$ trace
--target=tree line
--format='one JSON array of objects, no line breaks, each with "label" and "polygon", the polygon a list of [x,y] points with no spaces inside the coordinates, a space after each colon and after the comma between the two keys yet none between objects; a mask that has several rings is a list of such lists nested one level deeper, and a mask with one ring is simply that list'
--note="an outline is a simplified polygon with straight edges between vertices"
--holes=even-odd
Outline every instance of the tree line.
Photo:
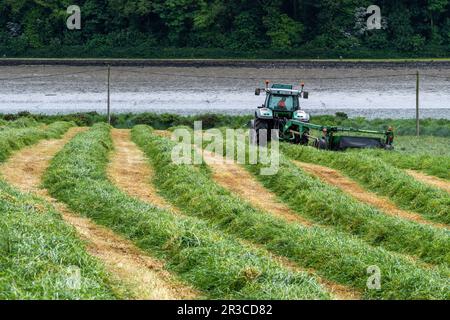
[{"label": "tree line", "polygon": [[[450,0],[230,0],[41,0],[0,0],[0,55],[5,56],[105,56],[109,57],[208,56],[276,57],[321,58],[341,56],[348,57],[388,57],[447,56],[450,51]],[[66,25],[67,7],[75,4],[81,8],[81,30],[69,30]],[[370,15],[364,10],[374,4],[380,7],[382,18],[382,30],[368,30],[366,22]]]}]

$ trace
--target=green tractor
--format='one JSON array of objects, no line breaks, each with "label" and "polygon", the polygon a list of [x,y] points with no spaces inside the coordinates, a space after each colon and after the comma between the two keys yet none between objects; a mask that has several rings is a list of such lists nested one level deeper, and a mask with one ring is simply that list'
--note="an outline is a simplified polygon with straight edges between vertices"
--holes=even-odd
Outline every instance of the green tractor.
[{"label": "green tractor", "polygon": [[[251,121],[251,142],[254,144],[263,144],[271,140],[272,136],[272,130],[277,133],[276,138],[283,141],[304,145],[311,145],[319,149],[334,150],[344,150],[350,148],[376,148],[393,149],[394,132],[391,127],[386,131],[379,131],[350,128],[334,126],[325,126],[310,123],[310,116],[305,111],[301,110],[299,102],[301,98],[308,99],[309,94],[304,89],[304,83],[301,83],[300,87],[296,88],[292,85],[282,84],[274,84],[269,89],[269,81],[267,81],[264,89],[258,88],[254,91],[256,95],[260,95],[262,90],[266,92],[266,96],[265,103],[255,111],[255,119]],[[313,135],[316,131],[319,135]],[[352,135],[347,135],[347,133],[352,133]]]},{"label": "green tractor", "polygon": [[[255,112],[255,117],[251,124],[252,129],[254,129],[254,135],[252,139],[255,143],[266,139],[259,139],[263,134],[269,142],[271,138],[270,134],[271,130],[278,130],[278,132],[282,132],[284,127],[289,120],[297,120],[305,123],[309,122],[310,116],[300,108],[300,98],[308,99],[308,92],[303,90],[304,84],[302,83],[300,87],[296,89],[293,85],[283,84],[274,84],[269,88],[269,81],[266,81],[265,88],[257,88],[255,91],[255,95],[260,95],[263,90],[266,94],[265,103],[260,106]],[[302,141],[297,141],[295,142],[299,143]]]}]

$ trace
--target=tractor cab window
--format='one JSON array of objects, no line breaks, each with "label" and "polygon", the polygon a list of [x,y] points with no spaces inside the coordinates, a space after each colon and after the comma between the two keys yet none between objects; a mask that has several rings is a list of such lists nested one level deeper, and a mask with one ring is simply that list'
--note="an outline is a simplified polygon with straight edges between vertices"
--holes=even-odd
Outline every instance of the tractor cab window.
[{"label": "tractor cab window", "polygon": [[293,96],[281,95],[271,95],[268,102],[268,106],[270,109],[277,110],[294,111],[298,109],[298,98]]}]

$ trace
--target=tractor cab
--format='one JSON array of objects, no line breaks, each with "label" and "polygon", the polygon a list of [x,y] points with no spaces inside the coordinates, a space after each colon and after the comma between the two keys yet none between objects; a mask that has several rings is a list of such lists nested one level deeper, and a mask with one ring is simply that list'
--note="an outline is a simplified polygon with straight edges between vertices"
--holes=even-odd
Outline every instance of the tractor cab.
[{"label": "tractor cab", "polygon": [[304,91],[304,82],[298,88],[288,84],[273,84],[270,88],[267,80],[265,89],[256,88],[255,93],[256,95],[260,95],[263,90],[266,94],[265,103],[259,107],[255,114],[256,118],[271,120],[280,119],[293,119],[308,122],[309,120],[309,115],[300,108],[300,98],[308,99],[308,92]]}]

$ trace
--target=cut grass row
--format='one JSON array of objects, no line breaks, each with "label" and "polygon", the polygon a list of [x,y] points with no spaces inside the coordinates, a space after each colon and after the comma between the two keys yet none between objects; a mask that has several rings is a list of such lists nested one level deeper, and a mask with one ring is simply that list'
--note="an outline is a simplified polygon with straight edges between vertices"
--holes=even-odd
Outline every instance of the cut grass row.
[{"label": "cut grass row", "polygon": [[376,208],[355,199],[341,190],[309,175],[280,154],[279,170],[273,175],[263,176],[259,175],[262,165],[246,165],[246,167],[263,185],[274,193],[294,211],[300,215],[320,224],[332,227],[340,231],[353,234],[373,246],[380,246],[388,250],[417,257],[427,263],[442,265],[446,267],[450,267],[450,231],[445,229],[419,223],[388,215]]},{"label": "cut grass row", "polygon": [[402,154],[407,155],[420,155],[443,156],[450,156],[450,137],[423,136],[418,137],[414,136],[397,136],[395,139],[395,151]]},{"label": "cut grass row", "polygon": [[[0,299],[113,299],[117,297],[102,266],[86,252],[84,243],[77,237],[74,230],[66,225],[61,218],[60,214],[41,200],[18,192],[0,180]],[[79,269],[79,283],[76,277]]]},{"label": "cut grass row", "polygon": [[[0,179],[0,299],[113,299],[120,296],[112,288],[104,269],[97,261],[89,256],[86,252],[84,243],[77,237],[74,230],[66,225],[61,218],[60,214],[42,200],[19,192]],[[49,127],[48,131],[20,129],[10,130],[2,139],[1,159],[5,160],[12,151],[36,142],[40,139],[61,136],[71,125],[67,123],[56,123]],[[78,271],[80,277],[78,282]]]},{"label": "cut grass row", "polygon": [[25,117],[21,117],[16,120],[12,121],[10,121],[0,120],[0,130],[4,130],[14,128],[20,128],[33,127],[41,125],[44,125],[34,120],[36,119]]},{"label": "cut grass row", "polygon": [[361,152],[365,155],[375,157],[380,159],[396,167],[403,169],[409,169],[422,171],[430,175],[439,177],[450,181],[450,138],[428,137],[396,137],[396,149],[390,153],[383,150],[365,150]]},{"label": "cut grass row", "polygon": [[[335,187],[329,185],[316,178],[310,176],[281,155],[279,169],[274,175],[259,176],[262,165],[247,165],[246,168],[259,179],[264,186],[270,190],[286,203],[293,211],[306,218],[319,224],[329,226],[343,232],[350,233],[362,239],[370,245],[383,247],[388,250],[417,257],[426,263],[442,265],[444,270],[450,266],[450,231],[443,229],[387,215],[376,208],[361,202]],[[209,144],[205,138],[203,148]],[[248,150],[248,141],[245,149]],[[239,141],[235,141],[236,146]]]},{"label": "cut grass row", "polygon": [[15,151],[19,150],[24,147],[29,146],[43,139],[56,139],[61,137],[68,129],[75,124],[68,122],[55,122],[45,127],[29,127],[5,130],[0,132],[0,162],[4,161]]},{"label": "cut grass row", "polygon": [[98,223],[106,226],[135,242],[142,249],[165,260],[168,268],[211,298],[228,299],[232,298],[253,299],[327,299],[331,296],[322,288],[314,278],[302,272],[293,272],[276,263],[262,251],[249,248],[211,228],[205,223],[194,218],[178,216],[128,196],[110,183],[106,176],[106,168],[112,145],[110,134],[110,127],[99,123],[90,130],[75,137],[53,160],[44,180],[45,185],[53,196],[63,202],[67,203],[70,208],[93,219]]},{"label": "cut grass row", "polygon": [[408,169],[422,171],[429,175],[438,177],[443,179],[450,180],[450,156],[414,155],[406,155],[399,153],[388,153],[383,150],[369,150],[362,153],[362,155],[380,159],[387,163],[391,164],[396,167],[402,169]]},{"label": "cut grass row", "polygon": [[[332,230],[320,228],[308,228],[276,218],[252,207],[219,186],[211,180],[207,170],[200,170],[188,165],[177,165],[172,162],[171,152],[176,143],[154,135],[151,128],[144,126],[137,126],[132,131],[133,139],[149,157],[155,169],[155,183],[169,201],[191,215],[201,217],[230,234],[263,245],[269,250],[286,257],[303,267],[315,269],[318,274],[336,282],[364,291],[364,298],[405,299],[423,298],[425,299],[450,297],[447,278],[432,270],[423,269],[411,261],[380,248],[372,247],[357,239]],[[383,276],[382,290],[367,290],[367,268],[374,265],[380,266]]]},{"label": "cut grass row", "polygon": [[414,211],[433,221],[450,224],[450,196],[444,191],[427,185],[416,180],[401,170],[381,160],[371,156],[367,156],[364,152],[347,152],[339,153],[319,150],[309,147],[280,143],[280,150],[289,157],[295,160],[325,165],[338,170],[357,181],[367,188],[389,198],[401,208]]}]

